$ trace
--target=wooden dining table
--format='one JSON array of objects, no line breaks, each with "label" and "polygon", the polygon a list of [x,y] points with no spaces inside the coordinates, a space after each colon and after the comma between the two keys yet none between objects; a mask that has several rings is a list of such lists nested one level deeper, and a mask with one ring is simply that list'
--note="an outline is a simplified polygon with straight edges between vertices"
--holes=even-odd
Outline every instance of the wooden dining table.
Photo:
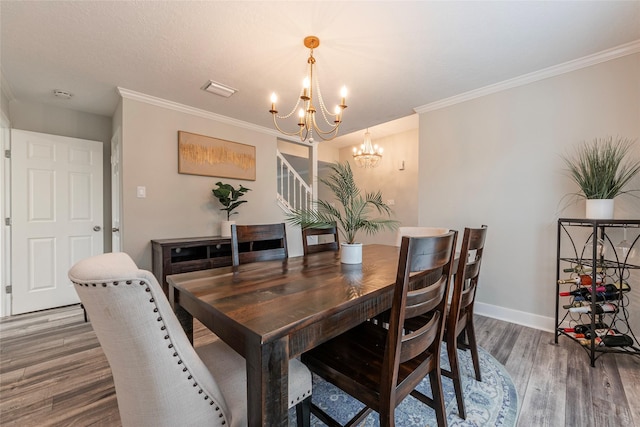
[{"label": "wooden dining table", "polygon": [[193,318],[197,319],[246,359],[248,414],[249,426],[288,426],[288,360],[340,334],[390,308],[397,271],[399,247],[383,245],[364,245],[363,250],[363,263],[354,265],[341,264],[338,252],[324,252],[278,261],[259,262],[167,276],[170,302],[187,334],[193,340]]}]

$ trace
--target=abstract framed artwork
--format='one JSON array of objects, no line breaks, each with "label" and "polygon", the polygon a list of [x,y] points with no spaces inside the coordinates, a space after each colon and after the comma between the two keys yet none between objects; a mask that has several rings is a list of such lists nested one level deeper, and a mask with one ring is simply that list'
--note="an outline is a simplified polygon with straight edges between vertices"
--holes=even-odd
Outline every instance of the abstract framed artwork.
[{"label": "abstract framed artwork", "polygon": [[256,181],[256,150],[254,146],[239,143],[178,130],[178,173],[186,174]]}]

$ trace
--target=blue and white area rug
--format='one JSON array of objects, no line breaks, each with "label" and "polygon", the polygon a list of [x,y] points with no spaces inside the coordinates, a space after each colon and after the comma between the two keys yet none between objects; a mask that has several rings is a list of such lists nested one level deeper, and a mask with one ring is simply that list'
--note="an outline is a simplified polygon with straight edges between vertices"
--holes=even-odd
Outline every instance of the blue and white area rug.
[{"label": "blue and white area rug", "polygon": [[[475,380],[470,351],[458,350],[464,398],[466,407],[466,420],[461,419],[457,413],[457,407],[452,380],[443,376],[443,388],[448,426],[498,426],[511,427],[516,425],[518,413],[518,401],[516,389],[510,376],[499,362],[483,349],[479,348],[480,363],[482,378],[481,383]],[[314,375],[312,398],[313,402],[341,423],[345,423],[355,415],[364,405],[344,392]],[[400,427],[411,426],[427,427],[437,426],[434,410],[409,395],[395,410],[395,424]],[[360,426],[379,427],[378,413],[372,412]],[[427,376],[417,388],[428,396],[432,396],[428,377]],[[449,364],[444,345],[441,355],[441,366],[449,370]],[[325,426],[312,415],[310,424],[315,427]],[[295,426],[295,409],[290,410],[290,427]]]}]

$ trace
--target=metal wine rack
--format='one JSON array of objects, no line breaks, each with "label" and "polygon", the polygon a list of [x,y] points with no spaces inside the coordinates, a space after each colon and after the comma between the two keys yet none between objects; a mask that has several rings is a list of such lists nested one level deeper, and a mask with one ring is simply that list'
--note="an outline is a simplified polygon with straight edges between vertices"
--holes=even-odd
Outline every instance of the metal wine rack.
[{"label": "metal wine rack", "polygon": [[[636,293],[640,292],[640,284],[631,272],[640,268],[640,220],[588,219],[578,219],[560,218],[557,225],[556,311],[555,320],[555,341],[557,345],[559,336],[565,336],[581,344],[590,357],[591,366],[595,366],[595,360],[606,353],[624,353],[640,355],[640,342],[630,324],[630,315],[639,313],[631,313],[629,309],[629,294],[634,291],[634,284]],[[561,290],[571,290],[578,289],[579,285],[559,285],[558,280],[567,276],[563,269],[572,268],[584,269],[589,267],[592,281],[587,297],[591,313],[574,313],[561,306],[559,294]],[[596,313],[598,304],[597,275],[603,276],[602,284],[626,282],[631,290],[623,293],[621,285],[616,298],[605,301],[616,304],[617,312]],[[601,337],[596,338],[595,327],[597,323],[604,323],[609,326],[601,331],[605,334],[622,334],[630,338],[629,345],[609,346],[604,345]],[[571,327],[578,324],[589,325],[592,339],[576,337],[573,333],[563,331],[567,327]],[[628,245],[620,246],[621,242],[616,245],[609,234],[614,229],[624,229],[624,240]],[[626,237],[627,230],[632,230],[632,237],[627,242]],[[570,304],[574,303],[576,297],[570,297]],[[638,256],[632,257],[635,251]]]}]

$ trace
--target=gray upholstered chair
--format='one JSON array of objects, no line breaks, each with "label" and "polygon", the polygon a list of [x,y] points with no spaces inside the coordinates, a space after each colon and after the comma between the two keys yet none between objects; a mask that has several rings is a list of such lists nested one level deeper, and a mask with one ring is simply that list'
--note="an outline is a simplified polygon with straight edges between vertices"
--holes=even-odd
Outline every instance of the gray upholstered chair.
[{"label": "gray upholstered chair", "polygon": [[[246,361],[220,339],[197,349],[193,348],[177,319],[155,277],[148,271],[140,270],[126,253],[108,253],[83,260],[74,265],[69,272],[69,277],[73,283],[83,304],[90,316],[90,321],[112,369],[121,421],[124,426],[247,426],[247,402]],[[312,384],[310,371],[297,360],[291,360],[289,368],[289,397],[290,407],[297,405],[298,426],[309,422],[309,409]]]}]

